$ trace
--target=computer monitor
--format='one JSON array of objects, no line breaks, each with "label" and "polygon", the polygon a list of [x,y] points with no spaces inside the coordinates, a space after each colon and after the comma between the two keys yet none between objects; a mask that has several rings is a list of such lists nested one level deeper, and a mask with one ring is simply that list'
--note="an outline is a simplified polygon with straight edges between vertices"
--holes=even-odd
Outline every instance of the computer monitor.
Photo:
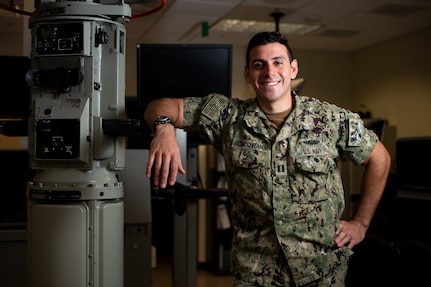
[{"label": "computer monitor", "polygon": [[430,179],[431,171],[431,137],[411,137],[407,138],[401,138],[396,141],[396,176],[399,188],[404,190],[423,191],[431,195],[431,183]]},{"label": "computer monitor", "polygon": [[[165,97],[175,98],[196,97],[202,97],[212,93],[220,93],[231,98],[232,64],[232,46],[223,44],[137,44],[137,98],[138,104],[145,109],[148,103],[155,99]],[[194,146],[207,143],[202,140],[197,134],[187,133],[187,146]]]},{"label": "computer monitor", "polygon": [[22,56],[0,56],[0,84],[1,90],[0,94],[1,98],[0,111],[0,118],[28,118],[30,110],[30,89],[25,79],[26,73],[30,68],[30,58]]}]

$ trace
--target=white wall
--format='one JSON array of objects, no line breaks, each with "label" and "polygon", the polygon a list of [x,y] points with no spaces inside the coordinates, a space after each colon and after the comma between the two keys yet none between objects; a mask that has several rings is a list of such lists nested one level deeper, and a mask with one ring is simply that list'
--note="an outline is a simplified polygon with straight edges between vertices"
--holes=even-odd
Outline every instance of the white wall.
[{"label": "white wall", "polygon": [[351,56],[347,53],[323,52],[314,51],[294,50],[294,54],[299,63],[299,77],[305,78],[305,85],[302,94],[320,99],[321,100],[330,102],[346,108],[353,109],[351,104],[352,96],[352,85]]},{"label": "white wall", "polygon": [[426,29],[419,32],[356,52],[352,58],[354,105],[364,105],[369,107],[374,116],[389,119],[389,124],[397,127],[397,137],[431,136],[431,29]]}]

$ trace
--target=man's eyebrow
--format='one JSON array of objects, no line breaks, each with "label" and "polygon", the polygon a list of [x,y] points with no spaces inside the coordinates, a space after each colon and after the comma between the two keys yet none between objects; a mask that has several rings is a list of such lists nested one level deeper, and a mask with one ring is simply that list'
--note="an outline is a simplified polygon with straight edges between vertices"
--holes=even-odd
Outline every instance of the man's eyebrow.
[{"label": "man's eyebrow", "polygon": [[[287,58],[283,56],[274,56],[274,57],[270,59],[272,60],[277,60],[282,59],[286,60]],[[259,62],[267,62],[267,61],[263,59],[257,58],[258,59],[254,59],[252,62],[252,63]]]},{"label": "man's eyebrow", "polygon": [[261,59],[257,58],[259,59],[255,59],[251,62],[253,63],[258,62],[265,62],[265,60]]}]

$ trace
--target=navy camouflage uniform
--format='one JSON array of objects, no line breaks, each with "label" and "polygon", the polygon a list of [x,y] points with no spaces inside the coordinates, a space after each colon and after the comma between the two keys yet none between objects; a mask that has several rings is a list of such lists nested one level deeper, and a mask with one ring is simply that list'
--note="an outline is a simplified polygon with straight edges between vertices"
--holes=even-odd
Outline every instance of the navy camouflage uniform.
[{"label": "navy camouflage uniform", "polygon": [[232,207],[231,218],[234,231],[232,246],[232,269],[237,279],[235,286],[344,286],[344,278],[347,271],[347,264],[352,251],[346,247],[338,247],[335,243],[336,231],[345,206],[343,188],[336,161],[341,157],[347,158],[360,165],[370,154],[379,139],[373,132],[365,129],[358,115],[340,107],[312,98],[295,95],[295,104],[286,121],[279,132],[272,126],[254,98],[246,100],[232,99],[216,94],[202,98],[184,98],[184,130],[189,131],[201,131],[202,136],[212,143],[225,159],[226,173]]}]

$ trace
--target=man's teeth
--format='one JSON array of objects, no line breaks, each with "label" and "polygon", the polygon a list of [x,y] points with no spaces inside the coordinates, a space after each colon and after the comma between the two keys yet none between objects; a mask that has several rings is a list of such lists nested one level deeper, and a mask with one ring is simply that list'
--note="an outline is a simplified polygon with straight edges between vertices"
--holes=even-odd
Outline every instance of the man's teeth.
[{"label": "man's teeth", "polygon": [[276,82],[264,82],[263,84],[267,86],[273,86],[278,84],[278,81],[274,81]]}]

